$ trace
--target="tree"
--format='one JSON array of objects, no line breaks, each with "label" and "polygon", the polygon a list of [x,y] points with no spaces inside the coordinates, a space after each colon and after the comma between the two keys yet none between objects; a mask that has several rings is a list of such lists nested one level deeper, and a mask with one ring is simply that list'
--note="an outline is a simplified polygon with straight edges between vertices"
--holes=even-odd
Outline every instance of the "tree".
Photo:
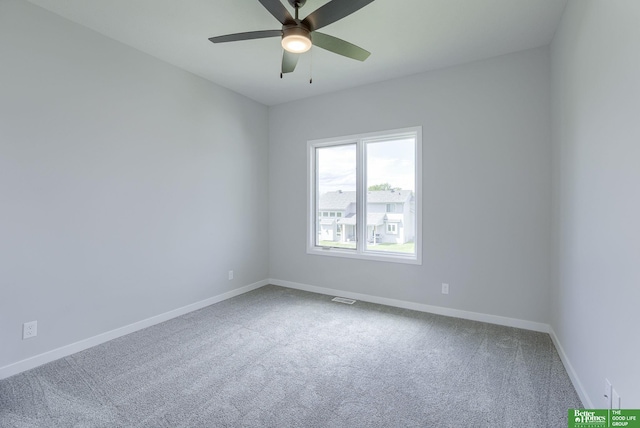
[{"label": "tree", "polygon": [[378,184],[367,187],[369,191],[384,191],[388,190],[392,191],[397,190],[401,190],[401,188],[397,187],[393,187],[388,183],[381,183],[383,184]]}]

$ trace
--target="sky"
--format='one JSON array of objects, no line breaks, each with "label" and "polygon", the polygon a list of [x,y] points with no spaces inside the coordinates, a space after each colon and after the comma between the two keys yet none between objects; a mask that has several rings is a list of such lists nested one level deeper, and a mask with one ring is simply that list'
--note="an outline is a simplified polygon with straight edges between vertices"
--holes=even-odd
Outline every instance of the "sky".
[{"label": "sky", "polygon": [[[415,148],[414,139],[407,139],[373,142],[367,142],[366,149],[367,187],[377,184],[389,183],[393,187],[398,187],[405,190],[415,190],[415,165],[414,156]],[[317,148],[317,155],[320,193],[340,190],[347,191],[356,191],[356,147],[354,143],[348,145]]]}]

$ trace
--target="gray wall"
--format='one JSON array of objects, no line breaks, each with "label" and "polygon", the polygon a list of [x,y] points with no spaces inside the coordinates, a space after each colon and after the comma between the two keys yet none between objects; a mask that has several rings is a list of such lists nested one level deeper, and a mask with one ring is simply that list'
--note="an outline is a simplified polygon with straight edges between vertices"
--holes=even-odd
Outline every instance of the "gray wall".
[{"label": "gray wall", "polygon": [[[626,408],[640,408],[637,329],[640,324],[640,199],[640,121],[640,60],[639,2],[635,0],[589,1],[570,0],[550,51],[542,48],[268,108],[21,1],[1,0],[0,11],[0,367],[268,278],[551,324],[583,392],[595,407],[603,407],[601,396],[605,376],[611,380]],[[422,266],[306,255],[306,140],[418,125],[424,126],[424,241]],[[38,319],[39,337],[22,342],[21,324]],[[451,295],[440,295],[441,282],[451,283]],[[235,270],[236,279],[227,281],[229,269]]]},{"label": "gray wall", "polygon": [[[268,278],[267,186],[268,116],[266,107],[51,14],[24,1],[2,0],[0,4],[0,367],[221,293]],[[39,333],[36,339],[21,340],[22,322],[38,320]],[[227,270],[235,270],[235,280],[227,280]]]},{"label": "gray wall", "polygon": [[633,0],[592,1],[570,0],[552,45],[552,82],[554,177],[554,207],[555,263],[553,279],[551,324],[595,408],[605,407],[602,399],[606,376],[621,396],[623,408],[640,408],[640,376],[638,331],[640,327],[640,104],[640,2]]},{"label": "gray wall", "polygon": [[[269,109],[270,155],[270,278],[316,286],[545,323],[548,319],[551,234],[551,173],[549,59],[548,49],[541,48],[456,67],[358,88],[273,107]],[[423,266],[418,266],[319,256],[306,254],[306,140],[414,126],[423,126]],[[442,281],[450,284],[452,293],[445,297],[439,292]]]}]

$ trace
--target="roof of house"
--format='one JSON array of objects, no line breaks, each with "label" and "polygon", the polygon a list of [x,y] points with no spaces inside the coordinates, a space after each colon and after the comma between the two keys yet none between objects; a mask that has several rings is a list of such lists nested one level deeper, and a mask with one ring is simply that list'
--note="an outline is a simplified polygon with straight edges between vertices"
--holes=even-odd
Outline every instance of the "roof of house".
[{"label": "roof of house", "polygon": [[[321,194],[318,206],[320,210],[344,210],[352,203],[356,202],[356,191],[342,191],[341,190]],[[412,192],[408,190],[387,190],[383,191],[367,191],[367,203],[403,203],[408,201],[412,194]]]},{"label": "roof of house", "polygon": [[[367,213],[367,226],[376,226],[383,225],[386,218],[386,213]],[[356,216],[353,214],[343,218],[336,218],[336,222],[340,224],[352,225],[356,225]]]},{"label": "roof of house", "polygon": [[406,202],[412,196],[412,192],[408,190],[390,190],[385,191],[367,191],[367,203],[402,203]]},{"label": "roof of house", "polygon": [[351,203],[355,203],[356,199],[356,191],[342,191],[338,190],[340,191],[328,192],[320,195],[320,198],[318,206],[320,210],[345,210]]},{"label": "roof of house", "polygon": [[387,213],[386,216],[386,220],[390,222],[401,222],[404,220],[404,216],[403,214],[395,213]]}]

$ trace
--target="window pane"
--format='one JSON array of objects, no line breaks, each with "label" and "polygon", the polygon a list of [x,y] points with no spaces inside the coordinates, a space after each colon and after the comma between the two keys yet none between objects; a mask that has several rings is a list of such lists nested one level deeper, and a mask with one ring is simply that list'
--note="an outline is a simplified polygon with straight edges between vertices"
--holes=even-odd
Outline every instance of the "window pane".
[{"label": "window pane", "polygon": [[316,198],[318,210],[324,214],[330,212],[330,217],[324,216],[315,220],[316,227],[315,238],[315,246],[356,249],[356,144],[342,145],[316,148]]},{"label": "window pane", "polygon": [[367,251],[415,254],[415,233],[416,229],[415,206],[415,138],[402,137],[398,139],[366,142],[366,217],[367,221],[365,246]]}]

